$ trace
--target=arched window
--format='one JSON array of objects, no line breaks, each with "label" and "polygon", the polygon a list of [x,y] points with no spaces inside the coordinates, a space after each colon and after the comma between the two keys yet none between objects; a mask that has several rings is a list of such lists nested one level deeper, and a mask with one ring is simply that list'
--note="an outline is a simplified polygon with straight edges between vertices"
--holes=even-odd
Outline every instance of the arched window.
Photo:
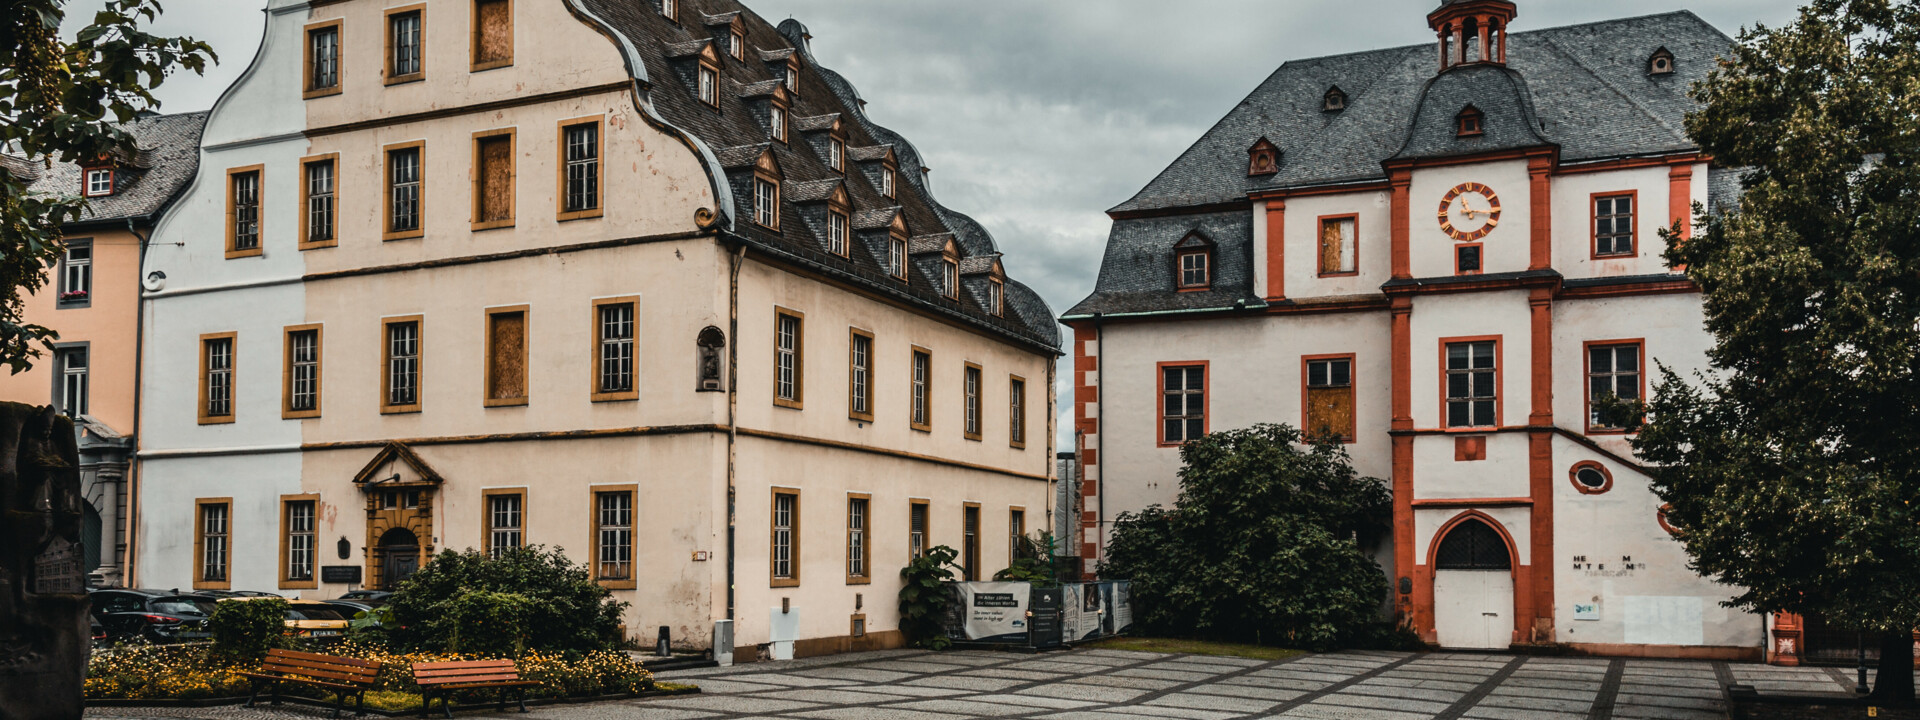
[{"label": "arched window", "polygon": [[1441,570],[1511,570],[1511,559],[1507,546],[1500,534],[1480,519],[1468,518],[1455,525],[1443,539],[1436,553],[1435,568]]}]

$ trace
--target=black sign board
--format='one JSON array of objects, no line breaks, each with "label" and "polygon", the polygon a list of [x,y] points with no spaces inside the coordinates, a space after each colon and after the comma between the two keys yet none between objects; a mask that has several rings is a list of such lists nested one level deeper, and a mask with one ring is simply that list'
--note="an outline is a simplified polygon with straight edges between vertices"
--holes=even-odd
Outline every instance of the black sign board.
[{"label": "black sign board", "polygon": [[362,583],[362,568],[358,566],[322,566],[321,571],[321,581],[327,583],[337,583],[358,584]]}]

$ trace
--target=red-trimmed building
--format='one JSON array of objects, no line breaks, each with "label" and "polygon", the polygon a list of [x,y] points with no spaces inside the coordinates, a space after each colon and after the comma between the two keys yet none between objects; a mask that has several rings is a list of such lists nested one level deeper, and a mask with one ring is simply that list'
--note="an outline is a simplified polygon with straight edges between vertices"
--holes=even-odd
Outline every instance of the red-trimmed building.
[{"label": "red-trimmed building", "polygon": [[1706,366],[1709,346],[1696,287],[1664,263],[1662,228],[1686,223],[1693,208],[1716,212],[1738,198],[1738,176],[1704,158],[1682,130],[1689,85],[1705,76],[1732,41],[1687,11],[1510,34],[1517,7],[1507,0],[1448,0],[1426,17],[1436,43],[1287,62],[1133,198],[1117,207],[1096,290],[1062,318],[1073,330],[1075,436],[1084,465],[1081,554],[1096,559],[1118,514],[1176,500],[1179,444],[1208,431],[1279,421],[1344,438],[1360,472],[1391,482],[1395,506],[1391,546],[1379,549],[1395,613],[1427,640],[1452,648],[1564,642],[1591,653],[1759,659],[1769,640],[1764,618],[1722,607],[1734,590],[1692,573],[1621,427],[1608,427],[1590,408],[1602,393],[1644,398],[1655,363],[1683,372]]}]

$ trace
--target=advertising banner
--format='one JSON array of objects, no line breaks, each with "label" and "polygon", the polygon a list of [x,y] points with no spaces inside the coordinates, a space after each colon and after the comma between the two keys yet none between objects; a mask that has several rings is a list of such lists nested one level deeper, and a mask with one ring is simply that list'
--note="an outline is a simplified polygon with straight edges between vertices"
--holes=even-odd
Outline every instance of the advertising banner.
[{"label": "advertising banner", "polygon": [[1115,634],[1124,634],[1131,630],[1133,623],[1133,615],[1131,605],[1131,581],[1116,581],[1111,584],[1113,591],[1112,598],[1109,604]]},{"label": "advertising banner", "polygon": [[1079,610],[1076,632],[1072,635],[1067,636],[1068,642],[1078,642],[1091,640],[1106,635],[1104,620],[1108,614],[1106,608],[1105,595],[1102,591],[1102,583],[1086,583],[1068,586],[1077,589],[1079,603],[1074,604]]},{"label": "advertising banner", "polygon": [[1026,613],[1032,586],[1025,582],[964,582],[956,585],[963,615],[962,624],[965,639],[977,642],[1004,642],[1024,644],[1027,640],[1027,622]]}]

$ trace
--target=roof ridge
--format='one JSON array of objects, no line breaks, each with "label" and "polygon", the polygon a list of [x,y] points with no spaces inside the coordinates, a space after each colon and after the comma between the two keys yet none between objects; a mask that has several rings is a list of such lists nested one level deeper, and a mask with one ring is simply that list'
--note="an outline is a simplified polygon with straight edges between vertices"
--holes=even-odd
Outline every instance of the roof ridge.
[{"label": "roof ridge", "polygon": [[[1510,38],[1525,38],[1581,28],[1625,23],[1635,21],[1679,15],[1689,16],[1709,27],[1714,27],[1689,10],[1682,9],[1673,11],[1563,25],[1513,32],[1509,34]],[[1417,48],[1433,48],[1434,42],[1423,42],[1333,54],[1290,59],[1282,62],[1281,67],[1285,67],[1290,64],[1326,60],[1340,59],[1385,52],[1404,51]]]}]

